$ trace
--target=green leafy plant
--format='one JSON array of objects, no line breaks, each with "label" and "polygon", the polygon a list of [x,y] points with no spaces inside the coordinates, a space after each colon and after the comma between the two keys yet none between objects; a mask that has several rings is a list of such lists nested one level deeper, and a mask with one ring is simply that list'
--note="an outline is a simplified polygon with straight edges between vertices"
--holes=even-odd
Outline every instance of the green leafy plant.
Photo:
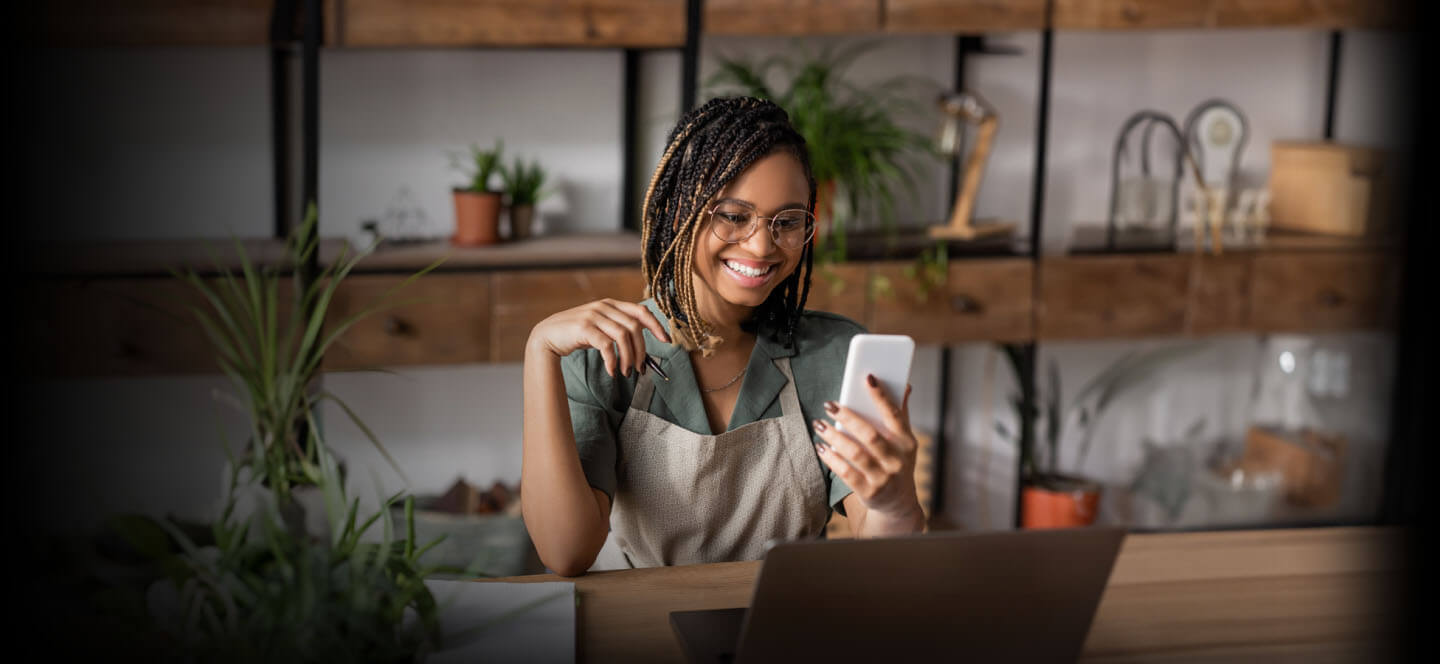
[{"label": "green leafy plant", "polygon": [[[354,254],[345,248],[337,259],[322,268],[313,280],[292,279],[293,291],[285,296],[281,292],[284,265],[255,266],[237,240],[235,244],[240,261],[241,275],[215,261],[218,278],[212,283],[191,268],[174,274],[192,286],[203,298],[204,306],[189,307],[216,350],[218,363],[240,396],[236,403],[249,416],[249,439],[235,462],[247,467],[257,480],[274,492],[280,507],[288,507],[293,487],[321,484],[320,456],[323,446],[315,412],[326,399],[338,405],[393,467],[404,477],[394,459],[349,405],[334,394],[317,386],[325,352],[358,321],[388,306],[394,306],[396,293],[439,265],[442,258],[384,292],[378,300],[326,329],[325,322],[339,285],[374,245]],[[304,265],[318,249],[317,217],[312,203],[304,220],[285,243],[291,266]]]},{"label": "green leafy plant", "polygon": [[931,293],[944,290],[948,279],[948,244],[941,240],[933,246],[921,252],[914,262],[904,268],[904,275],[914,283],[914,296],[917,302],[923,304],[927,302]]},{"label": "green leafy plant", "polygon": [[[834,182],[843,191],[853,215],[872,207],[883,227],[893,235],[896,186],[915,196],[915,157],[922,155],[936,156],[930,136],[906,128],[896,119],[922,110],[916,99],[930,99],[935,94],[906,94],[917,88],[934,86],[917,77],[899,76],[863,88],[844,79],[847,68],[877,44],[873,41],[844,48],[828,46],[815,53],[799,47],[789,55],[775,56],[758,63],[748,59],[720,57],[718,71],[706,82],[706,88],[717,94],[741,94],[772,100],[786,111],[797,130],[805,138],[815,178],[820,183]],[[844,218],[836,214],[830,231],[815,253],[819,262],[845,260]],[[772,75],[778,73],[788,82],[782,87],[771,86]]]},{"label": "green leafy plant", "polygon": [[543,188],[547,177],[547,173],[537,160],[527,164],[517,156],[512,166],[508,169],[502,168],[500,173],[504,183],[506,193],[510,196],[511,205],[535,205],[544,195]]},{"label": "green leafy plant", "polygon": [[505,171],[503,163],[503,142],[497,139],[493,150],[483,150],[477,145],[472,145],[469,154],[451,153],[451,166],[464,173],[468,184],[462,187],[457,187],[457,190],[479,193],[496,193],[490,186],[492,177],[498,174],[503,176]]},{"label": "green leafy plant", "polygon": [[[1047,385],[1042,398],[1030,379],[1033,354],[1020,345],[1007,344],[1002,347],[1020,386],[1020,392],[1010,399],[1021,429],[1017,438],[1022,474],[1028,483],[1040,483],[1059,476],[1058,461],[1062,438],[1079,436],[1077,465],[1082,465],[1092,446],[1099,420],[1118,397],[1149,379],[1170,362],[1195,352],[1203,346],[1196,344],[1163,347],[1144,352],[1130,351],[1088,381],[1066,407],[1062,407],[1059,366],[1052,357],[1046,368]],[[1042,423],[1046,465],[1042,470],[1037,456],[1036,423]]]}]

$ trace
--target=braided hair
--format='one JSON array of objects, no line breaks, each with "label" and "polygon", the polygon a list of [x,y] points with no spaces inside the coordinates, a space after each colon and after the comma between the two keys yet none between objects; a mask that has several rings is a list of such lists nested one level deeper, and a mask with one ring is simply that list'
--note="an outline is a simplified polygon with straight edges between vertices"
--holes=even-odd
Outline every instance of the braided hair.
[{"label": "braided hair", "polygon": [[[751,97],[721,97],[686,113],[672,130],[646,193],[642,214],[642,272],[647,283],[645,293],[671,321],[672,337],[688,350],[700,349],[707,358],[724,339],[715,335],[711,324],[699,316],[692,280],[693,257],[710,205],[722,189],[754,162],[778,150],[790,153],[801,164],[809,189],[808,209],[814,211],[817,189],[804,139],[791,124],[785,111],[772,102]],[[805,243],[798,268],[771,292],[741,329],[770,335],[782,345],[791,346],[810,288],[814,242]]]}]

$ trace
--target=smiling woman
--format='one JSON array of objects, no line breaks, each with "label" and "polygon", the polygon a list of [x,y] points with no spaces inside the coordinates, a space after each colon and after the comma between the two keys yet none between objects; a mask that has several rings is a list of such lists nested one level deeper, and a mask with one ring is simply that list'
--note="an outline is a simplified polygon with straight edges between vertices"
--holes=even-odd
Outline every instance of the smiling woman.
[{"label": "smiling woman", "polygon": [[[872,424],[830,400],[837,398],[849,340],[864,328],[842,316],[803,309],[810,282],[816,187],[804,142],[782,109],[768,101],[744,97],[715,99],[684,116],[672,131],[646,196],[642,240],[647,299],[640,303],[601,300],[554,314],[534,327],[526,347],[522,509],[541,560],[558,574],[579,575],[591,565],[611,530],[630,565],[650,566],[758,559],[771,539],[821,538],[832,510],[847,514],[861,537],[922,530],[923,518],[914,488],[915,438],[908,425],[908,397],[871,387],[886,421]],[[666,378],[657,380],[646,369],[647,356],[657,358]],[[844,424],[845,433],[820,421],[822,415]]]}]

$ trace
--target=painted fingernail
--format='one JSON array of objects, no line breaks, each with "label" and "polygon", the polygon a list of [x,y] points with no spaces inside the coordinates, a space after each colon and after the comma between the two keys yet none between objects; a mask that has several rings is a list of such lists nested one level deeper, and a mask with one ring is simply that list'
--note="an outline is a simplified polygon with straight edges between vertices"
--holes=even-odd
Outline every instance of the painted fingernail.
[{"label": "painted fingernail", "polygon": [[827,430],[827,425],[822,421],[817,419],[813,421],[812,425],[814,429],[818,432],[823,432]]},{"label": "painted fingernail", "polygon": [[821,441],[814,444],[816,449],[819,454],[826,454],[830,451],[830,447],[825,441]]},{"label": "painted fingernail", "polygon": [[867,374],[866,379],[867,384],[871,387],[877,387],[877,382],[873,374]]},{"label": "painted fingernail", "polygon": [[823,405],[827,413],[834,414],[838,413],[838,404],[833,401],[826,401]]}]

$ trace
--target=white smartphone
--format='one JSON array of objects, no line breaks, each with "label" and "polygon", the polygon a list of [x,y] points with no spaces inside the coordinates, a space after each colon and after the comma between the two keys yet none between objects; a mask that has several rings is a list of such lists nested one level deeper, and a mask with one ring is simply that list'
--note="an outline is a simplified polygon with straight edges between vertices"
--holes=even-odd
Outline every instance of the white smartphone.
[{"label": "white smartphone", "polygon": [[[889,396],[899,405],[908,384],[915,343],[911,337],[903,335],[860,334],[853,337],[850,343],[838,403],[852,410],[876,426],[881,426],[883,422],[881,413],[866,384],[866,374],[873,374]],[[836,427],[843,430],[842,426],[836,421]]]}]

